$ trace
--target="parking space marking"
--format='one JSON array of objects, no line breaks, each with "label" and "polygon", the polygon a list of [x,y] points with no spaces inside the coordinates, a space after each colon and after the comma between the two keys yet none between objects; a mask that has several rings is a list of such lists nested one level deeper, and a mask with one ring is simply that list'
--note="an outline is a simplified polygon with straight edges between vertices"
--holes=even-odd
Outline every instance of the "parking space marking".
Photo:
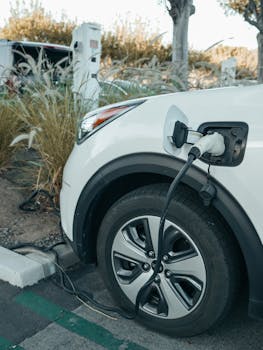
[{"label": "parking space marking", "polygon": [[123,346],[127,350],[145,350],[147,349],[135,343],[116,338],[112,333],[103,327],[87,320],[69,311],[64,309],[57,305],[31,292],[22,292],[16,296],[14,300],[18,303],[30,309],[34,312],[47,319],[58,324],[66,329],[98,344],[103,346],[107,349],[112,350],[116,350]]},{"label": "parking space marking", "polygon": [[13,345],[11,342],[6,339],[2,337],[0,337],[0,350],[12,350],[10,349],[17,350],[23,350],[25,349],[17,345]]}]

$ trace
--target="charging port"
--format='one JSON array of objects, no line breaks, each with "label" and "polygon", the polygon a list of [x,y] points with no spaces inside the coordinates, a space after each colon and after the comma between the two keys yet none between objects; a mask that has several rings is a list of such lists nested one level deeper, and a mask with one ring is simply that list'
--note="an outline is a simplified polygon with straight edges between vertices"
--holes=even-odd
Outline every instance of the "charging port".
[{"label": "charging port", "polygon": [[205,135],[206,134],[217,132],[223,135],[225,144],[225,151],[223,155],[219,156],[214,156],[208,153],[204,153],[200,159],[201,160],[208,164],[220,166],[228,166],[232,167],[237,166],[241,163],[244,157],[245,153],[247,139],[248,133],[248,125],[243,122],[211,122],[202,124],[197,131]]}]

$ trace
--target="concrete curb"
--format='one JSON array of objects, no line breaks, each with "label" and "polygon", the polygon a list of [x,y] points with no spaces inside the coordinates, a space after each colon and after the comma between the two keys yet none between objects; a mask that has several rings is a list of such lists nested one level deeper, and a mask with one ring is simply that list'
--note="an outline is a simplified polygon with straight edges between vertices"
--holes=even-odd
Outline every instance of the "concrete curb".
[{"label": "concrete curb", "polygon": [[76,264],[80,261],[76,254],[74,252],[70,244],[68,243],[66,244],[62,244],[55,247],[54,246],[54,250],[58,255],[60,266],[61,264],[63,268],[67,268]]},{"label": "concrete curb", "polygon": [[[48,277],[55,273],[56,269],[54,262],[55,260],[54,254],[35,251],[29,248],[30,254],[23,255],[0,246],[0,279],[13,285],[22,288],[32,285],[43,279]],[[67,268],[75,264],[79,261],[69,244],[61,245],[54,248],[58,255],[60,265],[64,268]]]}]

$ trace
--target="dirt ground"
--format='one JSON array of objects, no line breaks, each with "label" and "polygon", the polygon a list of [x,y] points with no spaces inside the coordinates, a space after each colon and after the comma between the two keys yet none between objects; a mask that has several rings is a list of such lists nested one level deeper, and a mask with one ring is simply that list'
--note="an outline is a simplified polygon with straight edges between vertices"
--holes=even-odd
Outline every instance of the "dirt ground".
[{"label": "dirt ground", "polygon": [[60,240],[59,217],[51,212],[38,211],[34,212],[27,212],[23,211],[18,208],[19,204],[26,199],[27,194],[15,183],[9,181],[6,177],[0,176],[0,200],[1,198],[0,207],[0,246],[8,248],[21,243],[34,242],[41,246],[48,246]]}]

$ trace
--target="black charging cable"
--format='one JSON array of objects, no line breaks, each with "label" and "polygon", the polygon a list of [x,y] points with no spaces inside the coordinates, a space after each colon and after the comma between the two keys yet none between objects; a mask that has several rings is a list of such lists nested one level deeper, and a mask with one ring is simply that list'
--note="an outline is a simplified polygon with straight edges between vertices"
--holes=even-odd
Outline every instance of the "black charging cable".
[{"label": "black charging cable", "polygon": [[55,214],[59,216],[60,212],[54,201],[54,195],[51,195],[47,190],[41,189],[37,189],[32,192],[28,198],[21,203],[19,205],[19,209],[24,211],[33,212],[40,210],[40,203],[37,199],[38,195],[39,196],[45,197],[48,201],[51,208]]},{"label": "black charging cable", "polygon": [[[58,253],[54,249],[57,245],[67,244],[63,232],[60,221],[59,225],[60,227],[60,241],[55,243],[50,246],[40,246],[33,243],[20,243],[10,247],[9,249],[18,251],[22,252],[23,250],[32,249],[40,252],[46,254],[51,252],[55,255],[55,260],[56,272],[55,277],[50,280],[57,286],[61,288],[66,292],[71,295],[77,297],[86,302],[87,302],[98,310],[103,312],[106,316],[110,316],[105,312],[117,314],[122,317],[128,319],[134,318],[133,315],[131,316],[124,311],[117,307],[112,306],[103,304],[95,299],[93,295],[90,291],[80,289],[72,280],[68,274],[60,264],[59,259]],[[46,197],[48,201],[51,208],[56,215],[60,216],[60,211],[56,206],[54,202],[54,196],[47,191],[42,189],[39,189],[32,192],[30,196],[19,205],[19,209],[25,211],[30,212],[34,212],[40,210],[40,204],[38,200],[38,196]],[[56,279],[56,276],[59,276],[59,283]]]},{"label": "black charging cable", "polygon": [[195,160],[200,157],[200,152],[196,149],[191,149],[188,155],[188,158],[186,162],[172,182],[168,190],[164,206],[160,220],[159,228],[158,233],[158,249],[157,258],[153,273],[147,282],[142,286],[137,295],[136,300],[135,309],[135,313],[134,318],[138,315],[141,300],[143,300],[144,295],[148,288],[154,281],[159,272],[161,266],[162,260],[164,253],[163,249],[164,235],[164,229],[165,221],[167,216],[170,203],[179,184],[181,180],[185,175]]}]

